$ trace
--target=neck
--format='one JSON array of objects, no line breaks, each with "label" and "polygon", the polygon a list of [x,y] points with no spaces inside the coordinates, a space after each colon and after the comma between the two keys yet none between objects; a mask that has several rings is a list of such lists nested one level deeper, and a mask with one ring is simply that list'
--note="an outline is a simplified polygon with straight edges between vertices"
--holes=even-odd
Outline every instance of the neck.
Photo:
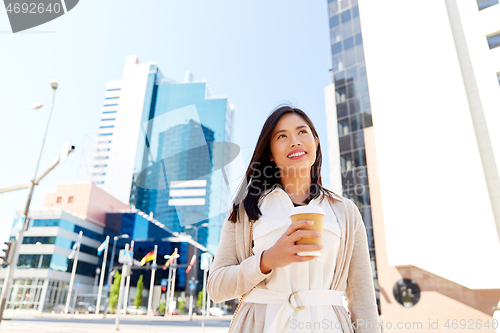
[{"label": "neck", "polygon": [[309,196],[311,182],[310,177],[291,177],[281,176],[281,184],[286,192],[292,200],[292,201],[297,203],[302,202]]}]

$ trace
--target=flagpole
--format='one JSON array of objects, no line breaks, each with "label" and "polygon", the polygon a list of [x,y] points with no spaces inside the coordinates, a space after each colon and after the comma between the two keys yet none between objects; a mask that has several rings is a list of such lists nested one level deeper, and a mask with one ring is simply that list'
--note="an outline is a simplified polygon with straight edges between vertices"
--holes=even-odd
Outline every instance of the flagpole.
[{"label": "flagpole", "polygon": [[78,243],[78,247],[77,247],[73,265],[72,270],[69,287],[68,294],[66,302],[65,310],[65,314],[68,314],[72,291],[74,283],[74,279],[75,277],[78,260],[78,258],[80,250],[81,241],[83,233],[82,231],[79,232]]},{"label": "flagpole", "polygon": [[106,263],[110,237],[106,235],[106,245],[104,250],[104,254],[101,272],[100,281],[96,306],[95,314],[99,316],[101,302],[102,292],[104,279],[106,267]]},{"label": "flagpole", "polygon": [[[165,305],[165,312],[164,316],[166,317],[168,312],[168,308],[170,299],[171,278],[172,272],[171,267],[171,263],[169,263],[168,268],[169,271],[168,272],[167,289]],[[172,260],[171,258],[167,260]],[[172,254],[175,255],[175,252]]]},{"label": "flagpole", "polygon": [[[124,300],[124,306],[125,314],[126,314],[128,303],[129,294],[130,282],[131,277],[130,275],[126,277],[126,282]],[[132,240],[131,243],[130,247],[130,251],[133,251],[134,247],[134,240]],[[132,265],[130,266],[133,266],[133,257],[132,260]]]},{"label": "flagpole", "polygon": [[[172,277],[173,280],[171,286],[171,292],[170,303],[173,301],[174,301],[175,285],[176,274],[177,264],[177,258],[176,256],[178,252],[178,248],[175,248],[174,253],[174,257],[170,266],[172,266],[173,270]],[[171,316],[174,309],[170,309],[170,304],[169,305],[169,316]]]},{"label": "flagpole", "polygon": [[154,284],[155,275],[157,258],[157,251],[158,247],[156,244],[154,247],[154,256],[152,268],[150,286],[148,302],[148,306],[147,313],[150,314],[151,314],[152,308],[152,303]]},{"label": "flagpole", "polygon": [[[120,279],[120,286],[118,299],[117,308],[117,312],[115,320],[115,330],[118,331],[119,329],[119,325],[121,310],[121,306],[123,299],[122,300],[123,294],[123,289],[124,285],[125,277],[128,276],[130,267],[127,263],[123,263],[122,270],[122,275]],[[128,252],[129,250],[129,244],[125,244],[125,248],[124,251]]]},{"label": "flagpole", "polygon": [[172,272],[171,265],[174,260],[178,256],[177,251],[177,247],[172,254],[173,255],[166,255],[165,258],[168,259],[165,265],[168,265],[169,270],[168,274],[166,298],[165,302],[165,312],[164,316],[167,317],[167,316],[170,311],[166,311],[169,307],[170,302],[171,286]]}]

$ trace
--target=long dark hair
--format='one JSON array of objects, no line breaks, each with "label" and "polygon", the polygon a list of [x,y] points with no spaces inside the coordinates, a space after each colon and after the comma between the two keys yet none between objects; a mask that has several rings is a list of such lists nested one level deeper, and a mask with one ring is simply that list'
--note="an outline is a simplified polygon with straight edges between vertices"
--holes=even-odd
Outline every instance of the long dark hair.
[{"label": "long dark hair", "polygon": [[[319,140],[317,132],[311,120],[302,110],[288,106],[281,106],[271,112],[263,126],[255,149],[244,179],[235,198],[229,220],[236,223],[239,219],[239,210],[242,203],[250,221],[255,221],[259,219],[262,214],[258,206],[259,200],[264,193],[275,185],[281,186],[279,169],[275,163],[270,160],[270,141],[272,137],[272,133],[277,124],[282,116],[286,114],[296,114],[303,118],[310,128],[315,139]],[[306,203],[322,194],[321,202],[325,196],[332,199],[332,192],[322,186],[321,172],[322,160],[321,145],[319,142],[316,153],[316,159],[314,163],[311,167],[311,182],[309,194]]]}]

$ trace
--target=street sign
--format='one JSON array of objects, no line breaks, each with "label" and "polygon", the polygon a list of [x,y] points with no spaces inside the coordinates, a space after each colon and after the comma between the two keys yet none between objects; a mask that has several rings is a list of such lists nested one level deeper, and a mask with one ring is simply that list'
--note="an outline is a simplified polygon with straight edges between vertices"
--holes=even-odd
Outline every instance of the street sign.
[{"label": "street sign", "polygon": [[189,288],[192,292],[193,291],[196,289],[196,282],[194,281],[190,281],[189,284]]},{"label": "street sign", "polygon": [[200,258],[201,260],[200,268],[203,270],[207,270],[209,267],[210,256],[209,253],[202,253]]},{"label": "street sign", "polygon": [[162,287],[166,287],[167,285],[167,280],[168,279],[165,278],[161,279],[161,285]]},{"label": "street sign", "polygon": [[111,285],[108,284],[104,285],[104,290],[107,290],[105,291],[109,290],[110,286]]},{"label": "street sign", "polygon": [[132,264],[133,260],[133,251],[130,251],[120,250],[119,255],[119,260],[118,258],[119,263],[126,264]]},{"label": "street sign", "polygon": [[74,286],[75,289],[79,289],[80,285],[81,287],[81,282],[79,281],[75,281]]}]

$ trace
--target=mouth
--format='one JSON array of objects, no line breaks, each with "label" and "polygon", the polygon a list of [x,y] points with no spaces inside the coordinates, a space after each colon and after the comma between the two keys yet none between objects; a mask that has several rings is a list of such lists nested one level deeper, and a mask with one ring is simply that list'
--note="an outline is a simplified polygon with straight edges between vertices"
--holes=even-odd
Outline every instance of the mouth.
[{"label": "mouth", "polygon": [[299,159],[306,155],[307,153],[304,151],[298,151],[300,152],[296,152],[288,155],[287,157],[291,159]]}]

